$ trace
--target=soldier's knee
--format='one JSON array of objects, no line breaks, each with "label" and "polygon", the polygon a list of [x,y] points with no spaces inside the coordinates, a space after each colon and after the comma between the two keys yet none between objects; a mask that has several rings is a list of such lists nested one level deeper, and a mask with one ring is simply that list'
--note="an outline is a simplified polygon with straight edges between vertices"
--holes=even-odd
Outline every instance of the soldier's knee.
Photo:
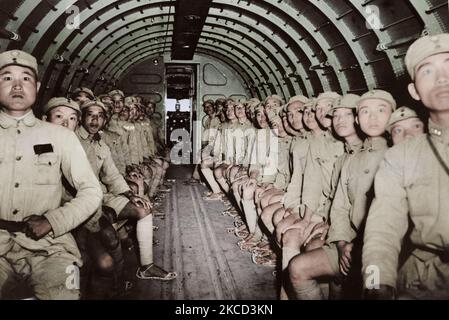
[{"label": "soldier's knee", "polygon": [[218,179],[223,177],[223,171],[221,167],[217,167],[219,168],[214,169],[214,174],[215,178],[217,178]]},{"label": "soldier's knee", "polygon": [[271,222],[272,215],[272,211],[270,207],[266,207],[268,208],[263,209],[261,216],[261,218],[265,225],[270,224]]},{"label": "soldier's knee", "polygon": [[299,229],[290,229],[286,231],[285,231],[282,236],[282,242],[283,246],[294,247],[298,244],[299,240],[298,239]]},{"label": "soldier's knee", "polygon": [[289,277],[292,283],[296,283],[305,280],[305,262],[303,256],[299,255],[298,255],[291,259],[289,263],[288,268]]},{"label": "soldier's knee", "polygon": [[136,216],[138,220],[140,220],[150,215],[151,214],[151,210],[150,209],[146,209],[141,207],[136,207],[135,212],[136,210]]},{"label": "soldier's knee", "polygon": [[108,254],[103,254],[98,257],[97,258],[97,263],[96,263],[98,271],[103,275],[108,276],[113,274],[115,265],[114,262],[113,258]]}]

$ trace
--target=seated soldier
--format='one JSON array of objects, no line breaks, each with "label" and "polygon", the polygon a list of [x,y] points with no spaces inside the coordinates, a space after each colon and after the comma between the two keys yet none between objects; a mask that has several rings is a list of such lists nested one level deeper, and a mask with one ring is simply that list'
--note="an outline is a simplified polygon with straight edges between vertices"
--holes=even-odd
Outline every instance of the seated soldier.
[{"label": "seated soldier", "polygon": [[[334,200],[331,207],[330,216],[331,224],[326,246],[298,255],[290,261],[289,273],[296,298],[301,299],[324,299],[323,293],[315,280],[322,277],[336,277],[345,283],[345,297],[361,298],[361,247],[365,221],[368,209],[373,197],[372,187],[374,178],[379,164],[388,147],[384,136],[389,119],[397,104],[390,93],[380,90],[372,90],[361,96],[357,103],[357,116],[356,120],[366,137],[362,150],[347,161],[343,165]],[[303,236],[308,237],[305,230],[309,225],[305,225]]]},{"label": "seated soldier", "polygon": [[153,263],[153,219],[150,202],[133,194],[126,183],[122,175],[120,175],[112,159],[110,151],[106,144],[103,143],[98,133],[103,127],[105,120],[105,110],[103,104],[97,101],[82,104],[82,118],[81,125],[77,130],[77,134],[82,144],[95,167],[94,168],[99,178],[105,187],[107,192],[104,197],[104,205],[113,209],[117,216],[117,220],[133,219],[137,221],[136,235],[139,246],[140,260],[140,266],[136,272],[136,276],[141,279],[148,279],[171,280],[177,277],[175,273],[165,271]]},{"label": "seated soldier", "polygon": [[[125,289],[123,262],[123,257],[118,239],[115,231],[106,215],[102,215],[102,210],[98,209],[96,214],[72,232],[75,238],[82,255],[85,266],[82,270],[81,277],[82,275],[81,283],[82,295],[89,298],[94,298],[101,297],[96,285],[87,282],[92,278],[89,276],[90,264],[94,265],[96,274],[102,277],[103,282],[107,282],[110,278],[113,282],[113,292],[109,297],[119,294]],[[81,110],[78,104],[73,100],[62,97],[57,97],[50,100],[43,109],[43,120],[52,123],[66,127],[73,132],[78,126],[79,120],[81,116]],[[73,186],[64,183],[65,189],[62,199],[63,203],[70,201],[77,192]]]},{"label": "seated soldier", "polygon": [[[23,222],[12,229],[0,229],[0,298],[7,298],[15,282],[21,279],[27,282],[37,299],[80,299],[77,267],[82,266],[81,255],[70,232],[93,214],[100,204],[102,199],[101,188],[79,141],[73,133],[65,128],[36,119],[32,110],[40,84],[38,80],[38,64],[34,57],[23,51],[13,50],[0,53],[0,103],[2,107],[0,113],[0,153],[2,160],[0,164],[0,175],[2,179],[0,186],[0,199],[9,199],[0,203],[0,218],[5,222]],[[61,206],[62,184],[62,175],[71,184],[77,186],[78,191],[75,198]]]},{"label": "seated soldier", "polygon": [[92,90],[88,88],[84,87],[79,87],[81,88],[76,88],[70,96],[70,97],[80,105],[88,101],[91,101],[95,99],[95,96]]},{"label": "seated soldier", "polygon": [[[366,224],[363,252],[363,272],[366,298],[375,299],[449,299],[449,259],[448,255],[449,237],[449,226],[447,222],[449,202],[449,172],[448,163],[449,123],[447,115],[449,110],[449,33],[421,37],[413,43],[408,50],[405,59],[405,64],[412,81],[407,88],[413,99],[422,102],[424,108],[429,112],[428,133],[399,143],[386,152],[375,179],[375,198],[371,206]],[[408,254],[401,257],[400,253],[406,245],[410,246]],[[373,271],[381,275],[376,283],[373,279]]]}]

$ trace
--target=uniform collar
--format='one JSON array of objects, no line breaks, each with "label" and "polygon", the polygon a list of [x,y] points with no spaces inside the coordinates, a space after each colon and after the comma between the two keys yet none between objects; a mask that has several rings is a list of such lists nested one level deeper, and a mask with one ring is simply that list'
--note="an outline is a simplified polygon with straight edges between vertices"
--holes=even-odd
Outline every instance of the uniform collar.
[{"label": "uniform collar", "polygon": [[449,139],[449,136],[448,129],[437,125],[433,121],[429,119],[428,125],[429,133],[431,136],[437,138],[441,140],[445,140]]},{"label": "uniform collar", "polygon": [[363,146],[363,141],[357,140],[357,142],[352,144],[345,142],[344,148],[345,146],[345,152],[349,154],[353,154],[361,150]]},{"label": "uniform collar", "polygon": [[101,140],[101,135],[99,132],[94,135],[91,138],[90,135],[85,128],[82,125],[77,128],[77,132],[79,137],[84,140],[89,140],[90,142],[97,141],[99,144]]},{"label": "uniform collar", "polygon": [[10,127],[18,127],[21,122],[27,126],[30,127],[34,126],[37,122],[37,120],[32,110],[31,110],[24,116],[19,119],[16,118],[9,115],[3,110],[1,110],[0,113],[0,126],[5,129],[6,129]]},{"label": "uniform collar", "polygon": [[381,150],[387,147],[387,141],[385,138],[381,137],[375,137],[377,138],[369,139],[365,139],[365,140],[361,149],[362,150],[368,150],[369,152],[379,150]]}]

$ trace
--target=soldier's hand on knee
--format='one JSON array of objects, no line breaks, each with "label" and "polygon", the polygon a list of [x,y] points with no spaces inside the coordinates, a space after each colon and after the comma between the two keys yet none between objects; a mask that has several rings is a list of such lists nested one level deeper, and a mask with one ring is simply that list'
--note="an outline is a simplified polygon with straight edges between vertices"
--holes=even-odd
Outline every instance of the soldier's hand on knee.
[{"label": "soldier's hand on knee", "polygon": [[311,234],[308,236],[304,244],[305,245],[306,245],[315,238],[319,236],[320,236],[319,240],[325,240],[327,234],[330,226],[325,222],[321,222],[319,223],[313,227]]},{"label": "soldier's hand on knee", "polygon": [[140,197],[136,196],[133,196],[129,199],[131,203],[138,207],[142,207],[146,209],[152,209],[151,203],[150,201]]},{"label": "soldier's hand on knee", "polygon": [[337,245],[339,256],[339,264],[341,273],[346,276],[348,275],[351,265],[351,252],[353,247],[353,243],[348,243],[345,241],[339,241]]},{"label": "soldier's hand on knee", "polygon": [[42,238],[49,233],[52,229],[52,227],[47,218],[43,216],[34,215],[27,217],[26,224],[25,233],[27,237],[32,238],[30,239],[38,240]]}]

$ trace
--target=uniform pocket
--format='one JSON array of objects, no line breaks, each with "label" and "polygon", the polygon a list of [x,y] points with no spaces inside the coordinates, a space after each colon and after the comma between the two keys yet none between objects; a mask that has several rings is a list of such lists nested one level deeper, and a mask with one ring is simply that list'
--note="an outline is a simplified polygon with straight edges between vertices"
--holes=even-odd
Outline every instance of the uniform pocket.
[{"label": "uniform pocket", "polygon": [[34,183],[40,185],[52,185],[59,184],[60,180],[60,171],[58,157],[55,153],[46,153],[38,156],[35,163]]}]

